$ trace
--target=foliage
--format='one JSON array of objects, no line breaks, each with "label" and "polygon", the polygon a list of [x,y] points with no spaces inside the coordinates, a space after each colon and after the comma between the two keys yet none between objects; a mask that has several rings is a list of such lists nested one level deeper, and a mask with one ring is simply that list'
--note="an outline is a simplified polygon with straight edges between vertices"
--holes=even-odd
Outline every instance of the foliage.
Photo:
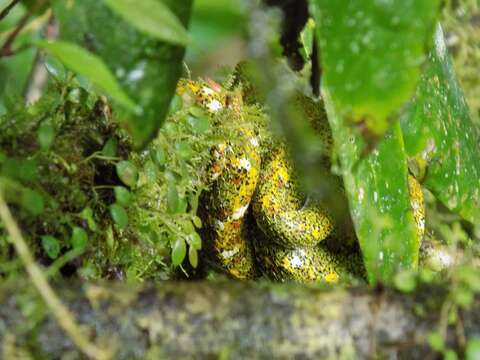
[{"label": "foliage", "polygon": [[[452,283],[445,311],[447,318],[469,303],[478,290],[478,273],[469,265],[478,259],[480,207],[478,45],[478,4],[474,1],[352,1],[336,2],[321,0],[299,1],[293,11],[289,1],[197,1],[149,0],[139,5],[133,1],[60,0],[49,2],[20,2],[0,23],[0,143],[0,187],[37,261],[46,267],[47,276],[79,276],[85,279],[159,280],[180,275],[204,277],[208,268],[202,256],[201,221],[197,214],[199,198],[208,185],[207,171],[212,145],[219,141],[235,141],[234,132],[212,123],[212,118],[194,104],[185,103],[174,93],[178,79],[208,75],[229,88],[236,86],[243,91],[243,102],[266,111],[273,131],[286,139],[302,184],[310,197],[353,221],[370,282],[391,284],[406,292],[414,291],[418,282],[436,278],[418,270],[421,245],[410,203],[407,176],[412,172],[426,189],[428,236],[442,241],[452,251],[461,251],[463,263],[446,272]],[[23,270],[12,250],[5,228],[0,224],[0,275],[14,278]],[[315,133],[308,121],[309,111],[322,111],[324,105],[334,140],[332,155],[326,162],[330,145]],[[447,356],[452,356],[443,340],[447,321],[428,339],[433,348]],[[36,89],[43,95],[31,104],[25,104],[25,96],[35,83],[35,75],[47,71],[48,80]],[[465,355],[478,353],[478,340],[465,343]],[[337,181],[343,182],[345,195],[332,190]],[[0,11],[11,2],[0,0]],[[212,73],[217,64],[228,66]],[[298,106],[299,96],[309,100]],[[445,36],[438,21],[445,25]]]}]

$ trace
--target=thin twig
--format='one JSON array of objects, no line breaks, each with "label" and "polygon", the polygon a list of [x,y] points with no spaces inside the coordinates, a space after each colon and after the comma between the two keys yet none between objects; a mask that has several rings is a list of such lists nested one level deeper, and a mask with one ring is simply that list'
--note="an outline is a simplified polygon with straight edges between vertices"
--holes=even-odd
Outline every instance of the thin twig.
[{"label": "thin twig", "polygon": [[4,19],[15,6],[17,4],[21,1],[19,0],[13,0],[0,14],[0,21]]},{"label": "thin twig", "polygon": [[0,218],[3,222],[13,244],[19,257],[23,263],[28,274],[33,284],[55,317],[59,325],[68,335],[76,346],[89,358],[101,360],[110,359],[112,355],[107,351],[99,348],[88,340],[88,338],[84,335],[75,321],[73,315],[65,305],[59,299],[51,287],[39,266],[35,262],[17,224],[14,219],[0,191]]},{"label": "thin twig", "polygon": [[21,18],[16,27],[8,37],[0,50],[0,58],[13,55],[13,52],[11,47],[16,38],[27,23],[32,13],[28,12]]}]

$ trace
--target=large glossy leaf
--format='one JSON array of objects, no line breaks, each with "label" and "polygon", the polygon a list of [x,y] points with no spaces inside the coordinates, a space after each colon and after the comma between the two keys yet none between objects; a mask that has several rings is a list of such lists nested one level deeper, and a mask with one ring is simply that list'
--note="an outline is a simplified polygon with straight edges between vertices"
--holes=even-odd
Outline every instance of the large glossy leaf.
[{"label": "large glossy leaf", "polygon": [[136,111],[136,107],[134,103],[123,90],[102,59],[79,46],[73,43],[61,41],[50,42],[44,41],[39,41],[35,44],[57,58],[67,67],[79,74],[84,76],[99,88],[105,92],[118,102],[132,111]]},{"label": "large glossy leaf", "polygon": [[411,104],[401,120],[407,152],[411,156],[416,158],[420,173],[425,175],[423,185],[432,191],[438,199],[444,203],[448,208],[458,213],[465,219],[476,224],[480,219],[480,138],[479,131],[471,121],[469,110],[455,76],[451,62],[445,46],[442,30],[438,27],[435,36],[435,44],[429,56],[429,62],[424,74],[421,79],[414,98]]},{"label": "large glossy leaf", "polygon": [[[153,137],[163,122],[177,82],[182,70],[182,61],[184,54],[184,48],[159,41],[139,31],[121,17],[112,12],[102,1],[94,0],[84,0],[75,2],[55,1],[54,6],[55,14],[60,23],[62,39],[74,42],[84,47],[101,57],[114,74],[128,94],[143,111],[141,116],[124,115],[119,117],[132,133],[137,145],[141,145]],[[169,7],[182,23],[187,25],[193,0],[164,0],[163,3]]]},{"label": "large glossy leaf", "polygon": [[348,125],[335,106],[333,95],[325,85],[322,89],[328,116],[334,137],[335,151],[338,154],[350,209],[356,232],[364,259],[369,281],[373,283],[379,280],[390,282],[397,271],[401,269],[413,269],[417,267],[420,242],[415,230],[415,223],[409,199],[407,179],[407,160],[400,128],[400,124],[396,122],[376,148],[367,156],[363,154],[366,145],[361,135]]},{"label": "large glossy leaf", "polygon": [[433,34],[435,22],[439,11],[439,0],[372,0],[352,1],[310,0],[312,12],[318,28],[317,32],[320,48],[323,79],[334,96],[333,100],[340,111],[348,113],[349,121],[366,124],[370,132],[381,135],[388,127],[388,120],[411,96],[420,75],[420,69]]},{"label": "large glossy leaf", "polygon": [[181,22],[171,10],[160,0],[104,0],[107,5],[115,12],[141,31],[169,43],[181,45],[186,45],[188,41],[188,34]]}]

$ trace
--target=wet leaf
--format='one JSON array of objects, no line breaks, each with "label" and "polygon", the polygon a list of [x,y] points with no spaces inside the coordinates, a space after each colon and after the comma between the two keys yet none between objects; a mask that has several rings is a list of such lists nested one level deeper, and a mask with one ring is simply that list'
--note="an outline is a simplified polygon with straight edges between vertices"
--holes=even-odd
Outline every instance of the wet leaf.
[{"label": "wet leaf", "polygon": [[162,1],[156,0],[144,0],[140,1],[134,0],[104,0],[105,3],[115,12],[139,30],[149,35],[169,43],[180,45],[186,45],[188,41],[188,35],[186,30],[175,14]]},{"label": "wet leaf", "polygon": [[472,122],[467,104],[455,76],[444,40],[442,30],[438,27],[435,37],[435,45],[429,56],[429,62],[424,74],[421,79],[414,98],[409,108],[401,120],[406,149],[409,155],[415,158],[421,170],[421,175],[425,175],[423,185],[431,191],[445,206],[462,216],[466,220],[477,224],[480,220],[480,153],[479,149],[480,137],[479,130]]},{"label": "wet leaf", "polygon": [[101,58],[91,53],[85,49],[73,43],[62,41],[49,42],[43,41],[39,41],[34,44],[38,47],[43,49],[60,60],[64,65],[73,71],[87,78],[100,89],[109,95],[120,104],[124,106],[131,111],[136,112],[138,110],[135,104],[124,91]]},{"label": "wet leaf", "polygon": [[345,119],[340,116],[332,100],[329,90],[324,85],[322,92],[324,96],[329,122],[331,126],[335,144],[335,151],[338,155],[340,161],[351,214],[364,259],[369,281],[373,283],[380,280],[391,283],[396,272],[403,269],[413,269],[417,267],[420,242],[415,230],[415,221],[410,203],[407,179],[407,157],[404,149],[402,135],[399,122],[395,123],[391,131],[387,132],[376,148],[367,155],[364,154],[366,144],[361,135],[345,123]]},{"label": "wet leaf", "polygon": [[186,255],[186,244],[183,238],[178,238],[174,241],[172,249],[172,254],[171,256],[173,265],[176,266],[180,265],[183,261]]},{"label": "wet leaf", "polygon": [[381,134],[388,129],[388,117],[398,110],[409,98],[414,90],[433,34],[435,23],[439,13],[439,0],[401,0],[383,1],[373,0],[351,1],[310,0],[311,6],[316,23],[321,55],[322,80],[334,96],[333,100],[339,111],[348,114],[348,120],[366,125],[370,133]]},{"label": "wet leaf", "polygon": [[[59,22],[61,30],[59,35],[62,40],[70,41],[89,49],[102,58],[113,73],[128,95],[143,111],[141,115],[129,113],[118,116],[133,136],[136,145],[145,145],[147,141],[153,138],[162,124],[167,113],[178,79],[182,72],[182,63],[185,47],[165,43],[138,30],[123,18],[112,11],[103,1],[93,0],[83,0],[74,2],[58,1],[54,2],[53,6],[55,15]],[[174,13],[185,27],[187,26],[192,5],[192,0],[163,0],[162,2]]]}]

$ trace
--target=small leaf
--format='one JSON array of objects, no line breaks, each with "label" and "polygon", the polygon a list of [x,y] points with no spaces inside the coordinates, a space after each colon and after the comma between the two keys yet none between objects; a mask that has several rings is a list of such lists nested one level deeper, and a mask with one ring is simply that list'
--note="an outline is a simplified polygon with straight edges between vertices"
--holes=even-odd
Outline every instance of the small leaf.
[{"label": "small leaf", "polygon": [[109,157],[115,157],[117,153],[117,148],[118,146],[117,141],[115,138],[111,138],[107,140],[107,141],[104,145],[101,152],[102,152],[103,155]]},{"label": "small leaf", "polygon": [[194,225],[196,225],[194,226],[200,229],[202,227],[202,223],[201,219],[198,216],[194,216],[192,220]]},{"label": "small leaf", "polygon": [[117,174],[122,182],[126,185],[132,187],[136,185],[139,176],[138,171],[134,164],[128,161],[121,161],[116,164],[116,170]]},{"label": "small leaf", "polygon": [[47,123],[43,123],[39,128],[37,132],[37,138],[40,145],[42,149],[47,149],[53,142],[55,138],[55,131],[52,125]]},{"label": "small leaf", "polygon": [[23,208],[30,212],[32,215],[36,216],[42,214],[44,210],[44,201],[42,195],[36,191],[30,189],[26,189],[22,191],[20,202]]},{"label": "small leaf", "polygon": [[131,111],[138,113],[138,109],[134,102],[127,95],[118,83],[116,79],[105,64],[102,59],[75,44],[62,41],[51,42],[43,41],[39,41],[34,44],[38,47],[43,49],[63,62],[65,66],[77,73],[86,77],[99,88],[104,91],[119,103]]},{"label": "small leaf", "polygon": [[175,144],[175,148],[178,155],[182,158],[186,160],[190,159],[192,157],[193,153],[193,151],[190,146],[187,142],[180,142]]},{"label": "small leaf", "polygon": [[189,42],[188,33],[180,21],[170,9],[162,1],[156,0],[103,0],[112,10],[134,26],[140,31],[169,43],[181,45],[185,45]]},{"label": "small leaf", "polygon": [[416,282],[415,273],[411,271],[402,271],[396,274],[394,281],[396,288],[403,292],[407,292],[406,293],[414,291],[416,287]]},{"label": "small leaf", "polygon": [[114,192],[116,200],[116,202],[120,204],[120,205],[127,206],[130,204],[131,200],[131,195],[130,191],[126,188],[122,186],[115,186],[114,188]]},{"label": "small leaf", "polygon": [[95,231],[97,228],[97,226],[93,216],[93,212],[91,208],[89,207],[88,207],[84,209],[80,215],[87,223],[90,230]]},{"label": "small leaf", "polygon": [[186,244],[183,238],[177,238],[174,243],[172,249],[172,262],[174,266],[176,266],[180,265],[183,261],[186,255]]},{"label": "small leaf", "polygon": [[37,179],[38,175],[38,171],[37,164],[35,160],[28,159],[10,158],[6,158],[3,164],[2,169],[2,174],[17,179],[25,181],[32,181]]},{"label": "small leaf", "polygon": [[161,166],[165,165],[165,164],[167,161],[166,153],[164,149],[160,147],[161,148],[156,149],[156,150],[154,153],[154,159],[157,164],[157,165]]},{"label": "small leaf", "polygon": [[192,247],[198,250],[200,250],[202,247],[202,240],[199,234],[195,232],[191,234],[190,245]]},{"label": "small leaf", "polygon": [[465,355],[466,360],[471,360],[480,359],[480,339],[474,339],[469,339],[468,343],[467,343]]},{"label": "small leaf", "polygon": [[125,228],[128,224],[128,215],[125,209],[120,205],[116,203],[110,205],[110,213],[112,218],[117,225],[121,228]]},{"label": "small leaf", "polygon": [[458,355],[457,354],[454,350],[450,349],[449,349],[445,351],[444,351],[443,355],[443,359],[446,360],[456,360],[458,359]]},{"label": "small leaf", "polygon": [[198,256],[197,249],[191,246],[190,245],[188,255],[189,261],[192,267],[195,268],[198,266]]},{"label": "small leaf", "polygon": [[431,333],[427,336],[427,340],[429,344],[432,348],[434,350],[440,352],[442,351],[444,347],[444,343],[443,338],[438,332],[433,332],[435,333]]},{"label": "small leaf", "polygon": [[198,133],[201,134],[205,133],[210,127],[210,123],[208,117],[204,116],[197,117],[189,116],[188,115],[187,121],[188,123],[192,128],[194,130]]},{"label": "small leaf", "polygon": [[50,258],[55,259],[57,258],[60,252],[60,246],[59,242],[56,238],[52,236],[47,235],[41,237],[42,242],[42,246],[44,250]]},{"label": "small leaf", "polygon": [[82,228],[78,227],[74,227],[73,230],[71,238],[71,244],[74,249],[84,249],[86,246],[88,242],[88,236],[86,231]]},{"label": "small leaf", "polygon": [[179,205],[179,197],[175,183],[171,182],[168,183],[167,192],[167,209],[170,214],[176,213],[178,209]]}]

